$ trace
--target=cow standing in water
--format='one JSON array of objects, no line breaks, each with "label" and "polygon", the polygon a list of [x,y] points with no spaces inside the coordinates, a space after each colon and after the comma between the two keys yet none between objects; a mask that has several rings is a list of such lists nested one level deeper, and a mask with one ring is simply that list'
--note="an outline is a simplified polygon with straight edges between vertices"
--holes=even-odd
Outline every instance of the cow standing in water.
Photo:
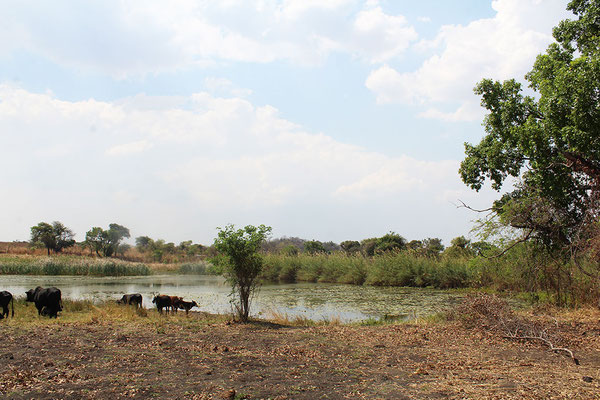
[{"label": "cow standing in water", "polygon": [[0,294],[0,307],[2,307],[2,312],[0,315],[0,319],[7,318],[8,318],[9,314],[9,303],[11,304],[12,308],[12,317],[14,317],[14,301],[13,297],[11,293],[7,291],[1,291]]},{"label": "cow standing in water", "polygon": [[117,300],[117,303],[120,304],[135,305],[137,309],[142,307],[142,295],[138,293],[134,293],[136,294],[126,294],[119,300]]},{"label": "cow standing in water", "polygon": [[26,292],[28,302],[34,302],[38,311],[38,315],[47,315],[51,318],[57,318],[58,311],[62,311],[62,305],[61,292],[57,287],[43,288],[38,286],[34,289],[31,289]]}]

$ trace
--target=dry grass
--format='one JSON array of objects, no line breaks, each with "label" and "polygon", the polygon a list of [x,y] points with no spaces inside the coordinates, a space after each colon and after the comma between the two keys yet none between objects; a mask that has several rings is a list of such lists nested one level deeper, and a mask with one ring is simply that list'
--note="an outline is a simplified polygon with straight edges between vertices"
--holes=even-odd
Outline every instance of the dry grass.
[{"label": "dry grass", "polygon": [[2,321],[5,338],[0,343],[3,366],[0,376],[0,396],[13,399],[50,398],[104,399],[123,398],[146,399],[219,399],[234,389],[239,398],[260,399],[315,399],[320,398],[387,399],[600,399],[600,340],[597,323],[584,323],[571,329],[571,315],[556,315],[561,333],[572,340],[585,340],[573,345],[583,361],[578,367],[564,357],[548,352],[538,344],[509,341],[487,331],[467,329],[457,322],[360,326],[334,325],[289,327],[257,321],[246,324],[232,324],[227,319],[195,313],[189,316],[159,316],[152,310],[145,316],[138,316],[131,307],[75,301],[56,321],[20,313],[25,325]]},{"label": "dry grass", "polygon": [[266,312],[266,320],[279,325],[290,326],[300,326],[304,327],[319,326],[338,326],[343,324],[341,318],[335,316],[315,321],[310,319],[304,315],[292,315],[275,309],[271,309]]}]

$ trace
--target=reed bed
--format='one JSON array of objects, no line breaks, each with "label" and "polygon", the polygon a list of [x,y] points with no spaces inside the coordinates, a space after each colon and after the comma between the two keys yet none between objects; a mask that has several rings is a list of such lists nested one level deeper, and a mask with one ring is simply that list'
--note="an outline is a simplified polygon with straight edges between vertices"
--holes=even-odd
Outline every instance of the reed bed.
[{"label": "reed bed", "polygon": [[16,257],[0,257],[0,274],[15,275],[67,275],[90,276],[129,276],[152,275],[152,270],[145,264],[128,262],[115,259],[102,259],[75,257],[69,256],[47,257]]},{"label": "reed bed", "polygon": [[179,274],[190,275],[213,275],[215,274],[211,264],[207,262],[203,261],[192,262],[184,263],[180,265],[177,271]]},{"label": "reed bed", "polygon": [[266,281],[291,283],[296,282],[319,282],[340,283],[360,285],[387,286],[431,287],[443,289],[468,287],[475,286],[477,274],[475,270],[466,259],[443,258],[439,259],[416,256],[406,252],[380,254],[374,257],[364,257],[360,255],[346,255],[338,253],[309,255],[303,254],[293,256],[268,254],[264,255],[265,265],[262,277]]}]

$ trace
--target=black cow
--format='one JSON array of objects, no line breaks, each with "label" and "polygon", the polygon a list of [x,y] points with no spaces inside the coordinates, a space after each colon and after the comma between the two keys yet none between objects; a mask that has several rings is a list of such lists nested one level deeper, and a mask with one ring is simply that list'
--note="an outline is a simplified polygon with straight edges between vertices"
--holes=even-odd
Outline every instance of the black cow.
[{"label": "black cow", "polygon": [[158,295],[153,298],[152,303],[156,304],[156,306],[158,310],[158,312],[162,314],[162,309],[165,308],[168,314],[169,308],[173,307],[172,306],[172,300],[170,296],[164,295]]},{"label": "black cow", "polygon": [[187,315],[190,309],[194,307],[198,307],[197,303],[195,301],[191,301],[191,302],[181,300],[178,305],[179,308],[185,310]]},{"label": "black cow", "polygon": [[34,302],[39,315],[47,315],[50,317],[57,317],[57,313],[62,310],[61,292],[57,287],[43,288],[38,286],[34,289],[31,289],[26,292],[28,302]]},{"label": "black cow", "polygon": [[137,307],[141,308],[142,306],[142,295],[138,293],[134,293],[136,294],[126,294],[119,300],[117,300],[117,303],[120,304],[134,305]]},{"label": "black cow", "polygon": [[11,293],[7,291],[1,291],[0,294],[0,307],[2,307],[2,314],[0,314],[0,319],[3,319],[4,317],[8,318],[9,314],[9,303],[11,304],[12,308],[12,317],[14,317],[14,301],[13,297]]}]

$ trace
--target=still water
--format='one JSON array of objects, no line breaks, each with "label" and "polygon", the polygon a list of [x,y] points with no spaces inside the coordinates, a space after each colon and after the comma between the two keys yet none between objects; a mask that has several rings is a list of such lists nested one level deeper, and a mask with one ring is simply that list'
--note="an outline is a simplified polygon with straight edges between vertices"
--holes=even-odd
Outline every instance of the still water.
[{"label": "still water", "polygon": [[[252,315],[268,317],[274,313],[285,314],[291,317],[300,316],[315,320],[338,318],[345,322],[390,316],[405,318],[428,315],[439,311],[460,300],[463,294],[430,289],[378,287],[315,283],[263,285],[251,305]],[[142,293],[144,307],[151,308],[153,296],[159,294],[177,295],[197,302],[200,310],[215,313],[228,313],[232,311],[230,296],[231,289],[221,277],[189,275],[157,275],[138,277],[37,276],[5,276],[0,276],[0,290],[7,290],[17,297],[23,297],[26,290],[39,286],[55,286],[61,289],[63,298],[78,300],[85,299],[95,301],[116,300],[126,293]]]}]

